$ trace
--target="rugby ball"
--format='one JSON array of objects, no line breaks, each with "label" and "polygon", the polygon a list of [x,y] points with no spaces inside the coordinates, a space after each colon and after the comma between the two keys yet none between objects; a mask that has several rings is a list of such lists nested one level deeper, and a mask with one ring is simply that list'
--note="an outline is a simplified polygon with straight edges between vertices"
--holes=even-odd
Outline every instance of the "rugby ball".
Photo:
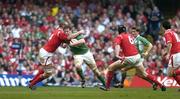
[{"label": "rugby ball", "polygon": [[77,39],[71,39],[70,43],[74,43],[78,41]]}]

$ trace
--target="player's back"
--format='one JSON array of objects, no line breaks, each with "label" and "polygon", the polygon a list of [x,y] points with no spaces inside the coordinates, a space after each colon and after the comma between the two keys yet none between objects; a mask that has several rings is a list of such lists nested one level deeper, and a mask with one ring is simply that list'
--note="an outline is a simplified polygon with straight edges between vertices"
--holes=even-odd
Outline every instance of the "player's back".
[{"label": "player's back", "polygon": [[171,53],[172,54],[179,53],[180,51],[180,38],[177,33],[174,33],[176,32],[171,29],[169,29],[165,31],[165,35],[166,43],[170,43],[169,42],[172,44]]},{"label": "player's back", "polygon": [[123,53],[126,57],[129,56],[137,55],[138,53],[138,51],[134,43],[133,37],[129,34],[127,33],[123,33],[119,35],[115,38],[114,42],[115,40],[115,43],[119,44],[121,47]]},{"label": "player's back", "polygon": [[53,31],[49,39],[45,45],[43,47],[46,51],[51,52],[57,51],[56,50],[61,44],[62,43],[66,40],[67,40],[67,36],[64,32],[63,30],[58,28],[58,29],[53,30]]}]

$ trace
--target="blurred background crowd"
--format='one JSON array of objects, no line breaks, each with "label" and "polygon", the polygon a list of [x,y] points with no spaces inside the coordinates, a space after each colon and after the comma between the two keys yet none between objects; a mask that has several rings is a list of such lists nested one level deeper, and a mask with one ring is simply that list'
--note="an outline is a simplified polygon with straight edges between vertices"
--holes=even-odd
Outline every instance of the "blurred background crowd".
[{"label": "blurred background crowd", "polygon": [[[113,48],[113,38],[118,34],[116,28],[117,25],[125,25],[129,29],[134,26],[141,28],[141,35],[147,38],[153,45],[152,51],[151,52],[144,62],[144,64],[148,72],[154,75],[166,75],[167,62],[163,59],[164,51],[164,41],[162,37],[162,32],[160,24],[161,22],[166,16],[162,14],[162,13],[152,0],[0,0],[0,34],[1,38],[0,43],[0,74],[16,74],[20,73],[19,70],[23,74],[36,74],[39,62],[38,61],[38,52],[41,47],[45,44],[53,29],[57,27],[60,22],[68,22],[73,28],[73,30],[78,30],[82,29],[86,31],[84,35],[87,43],[95,57],[96,62],[98,67],[100,71],[103,71],[109,64],[113,62],[114,57]],[[73,58],[71,53],[68,48],[59,47],[53,57],[53,62],[57,68],[57,77],[54,82],[58,82],[62,85],[71,85],[77,83],[79,78],[76,73],[74,69],[73,62]],[[180,32],[180,10],[176,9],[175,14],[168,19],[172,24],[175,31]],[[94,76],[91,70],[85,65],[83,65],[84,74],[86,75],[89,82],[90,83],[94,82]]]}]

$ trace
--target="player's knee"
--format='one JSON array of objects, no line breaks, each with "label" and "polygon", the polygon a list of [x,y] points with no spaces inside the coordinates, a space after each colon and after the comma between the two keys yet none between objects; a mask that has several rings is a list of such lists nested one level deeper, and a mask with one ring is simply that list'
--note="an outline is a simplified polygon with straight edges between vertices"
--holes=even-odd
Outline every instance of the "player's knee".
[{"label": "player's knee", "polygon": [[148,75],[148,73],[144,71],[142,71],[142,72],[137,74],[141,77],[147,77]]},{"label": "player's knee", "polygon": [[53,74],[51,73],[46,73],[46,71],[43,75],[43,77],[47,78],[51,76]]},{"label": "player's knee", "polygon": [[44,77],[46,77],[46,78],[50,76],[55,72],[54,68],[44,68]]},{"label": "player's knee", "polygon": [[143,75],[139,73],[136,73],[135,75],[141,78],[143,78],[147,76],[148,75]]},{"label": "player's knee", "polygon": [[109,71],[113,71],[113,68],[108,67],[107,70]]},{"label": "player's knee", "polygon": [[82,65],[81,62],[75,62],[75,67],[80,69]]},{"label": "player's knee", "polygon": [[81,68],[81,66],[79,65],[77,65],[75,66],[77,70],[80,70]]},{"label": "player's knee", "polygon": [[140,75],[137,71],[135,74],[136,76],[140,76]]},{"label": "player's knee", "polygon": [[173,69],[172,68],[168,68],[167,75],[167,76],[172,77],[173,75]]},{"label": "player's knee", "polygon": [[123,68],[122,67],[121,72],[126,72],[126,70],[127,69]]},{"label": "player's knee", "polygon": [[45,70],[44,76],[47,77],[51,76],[54,72],[54,69],[48,69],[50,70]]},{"label": "player's knee", "polygon": [[96,75],[98,75],[99,77],[100,73],[99,70],[96,68],[94,68],[93,71],[95,74]]},{"label": "player's knee", "polygon": [[111,65],[106,69],[109,71],[115,71],[115,67]]},{"label": "player's knee", "polygon": [[167,76],[172,77],[173,75],[173,71],[168,71]]}]

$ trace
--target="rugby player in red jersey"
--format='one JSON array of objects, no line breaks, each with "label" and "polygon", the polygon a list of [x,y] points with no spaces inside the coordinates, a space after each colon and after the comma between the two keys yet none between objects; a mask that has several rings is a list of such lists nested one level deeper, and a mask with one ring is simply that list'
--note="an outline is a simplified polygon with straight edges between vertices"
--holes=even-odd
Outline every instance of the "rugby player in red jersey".
[{"label": "rugby player in red jersey", "polygon": [[167,48],[166,57],[165,55],[166,59],[167,60],[169,61],[168,66],[168,76],[170,76],[174,78],[180,86],[180,34],[175,32],[172,28],[171,30],[171,26],[170,22],[166,21],[165,20],[162,24],[162,25],[165,30],[164,37],[166,42]]},{"label": "rugby player in red jersey", "polygon": [[59,46],[63,43],[69,42],[70,40],[83,33],[83,31],[82,30],[77,32],[77,33],[72,34],[70,30],[70,27],[69,26],[65,24],[61,24],[59,28],[53,30],[49,39],[46,43],[39,51],[39,60],[41,64],[40,63],[40,67],[38,71],[38,74],[31,80],[29,84],[29,88],[33,90],[33,89],[37,88],[36,87],[35,85],[39,82],[51,76],[54,72],[54,67],[52,63],[51,59],[53,55],[53,54]]},{"label": "rugby player in red jersey", "polygon": [[[161,90],[164,91],[166,90],[165,86],[158,82],[155,77],[151,75],[146,72],[141,60],[141,57],[134,43],[134,39],[133,36],[126,32],[126,28],[123,26],[118,26],[118,30],[119,34],[114,40],[115,48],[115,54],[117,58],[119,58],[120,59],[111,64],[110,65],[107,70],[106,79],[106,88],[105,88],[101,86],[100,89],[107,91],[110,89],[110,84],[113,77],[114,71],[118,70],[116,69],[121,69],[126,67],[135,66],[136,70],[140,73],[141,73],[142,76],[146,77],[154,82],[161,87]],[[123,57],[119,56],[119,53],[121,49],[124,56]]]}]

